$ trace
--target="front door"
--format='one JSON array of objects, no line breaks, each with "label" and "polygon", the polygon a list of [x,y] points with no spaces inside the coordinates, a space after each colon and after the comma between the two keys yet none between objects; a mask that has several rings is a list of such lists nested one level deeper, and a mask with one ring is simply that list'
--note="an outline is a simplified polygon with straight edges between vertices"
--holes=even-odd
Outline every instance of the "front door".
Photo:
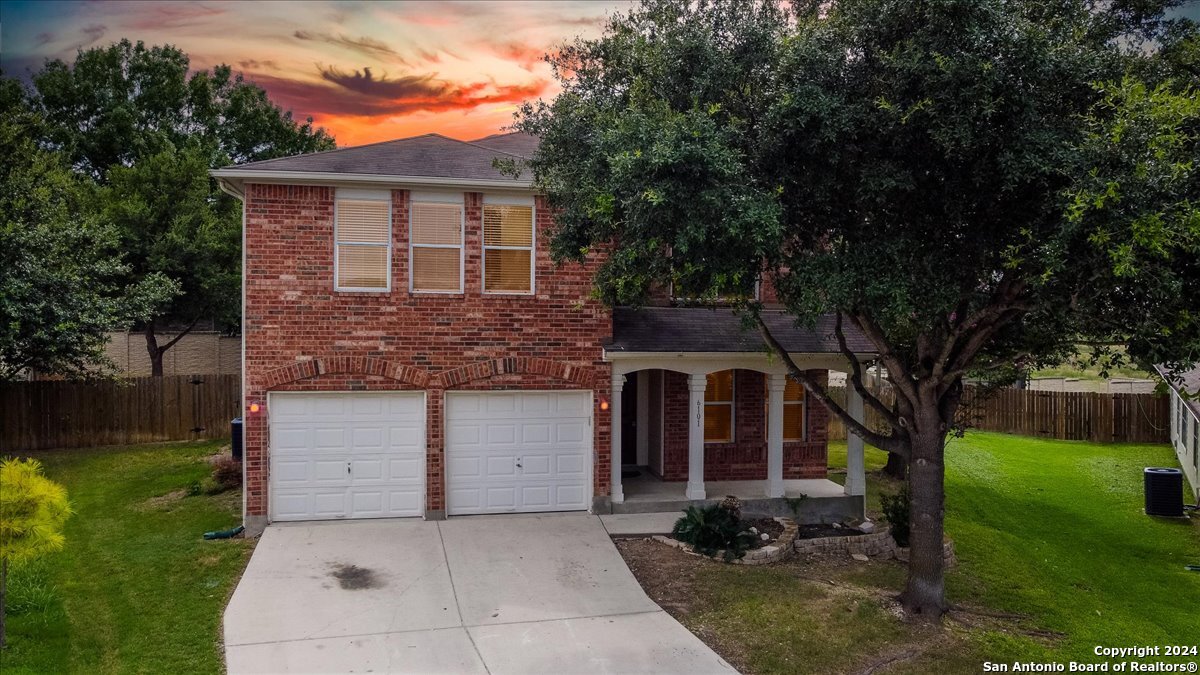
[{"label": "front door", "polygon": [[637,397],[639,373],[632,373],[626,376],[626,381],[622,390],[621,413],[622,418],[621,423],[621,460],[623,465],[637,465],[637,434],[638,402]]}]

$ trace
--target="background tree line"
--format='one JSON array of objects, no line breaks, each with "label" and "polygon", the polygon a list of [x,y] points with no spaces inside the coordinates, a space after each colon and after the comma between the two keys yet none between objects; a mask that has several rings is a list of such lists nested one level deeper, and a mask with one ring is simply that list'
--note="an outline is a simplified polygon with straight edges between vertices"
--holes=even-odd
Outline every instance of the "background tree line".
[{"label": "background tree line", "polygon": [[[104,372],[106,332],[131,329],[143,332],[154,375],[161,375],[163,354],[199,322],[210,320],[233,330],[240,322],[240,205],[208,176],[209,168],[336,148],[334,138],[309,120],[300,122],[271,102],[263,90],[223,64],[210,70],[190,70],[187,54],[172,46],[152,46],[124,41],[79,52],[72,64],[50,60],[26,82],[0,72],[0,380],[20,377],[31,370],[76,378]],[[158,334],[169,325],[175,335],[164,342]]]}]

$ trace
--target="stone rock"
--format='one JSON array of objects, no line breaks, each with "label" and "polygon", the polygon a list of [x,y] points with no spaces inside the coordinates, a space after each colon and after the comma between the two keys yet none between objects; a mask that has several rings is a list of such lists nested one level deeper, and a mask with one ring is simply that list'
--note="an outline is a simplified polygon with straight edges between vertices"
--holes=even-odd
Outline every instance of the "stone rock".
[{"label": "stone rock", "polygon": [[850,556],[855,560],[861,562],[865,562],[869,561],[869,557],[867,555],[860,553],[855,553]]},{"label": "stone rock", "polygon": [[760,533],[756,527],[751,527],[749,530],[751,534],[755,534],[756,535]]},{"label": "stone rock", "polygon": [[763,541],[768,541],[770,540],[770,536],[769,534],[764,532],[760,535],[760,539]]},{"label": "stone rock", "polygon": [[835,529],[841,529],[842,527],[843,526],[839,523],[833,523],[832,526]]},{"label": "stone rock", "polygon": [[872,521],[866,520],[858,526],[859,531],[869,534],[875,531],[876,526]]}]

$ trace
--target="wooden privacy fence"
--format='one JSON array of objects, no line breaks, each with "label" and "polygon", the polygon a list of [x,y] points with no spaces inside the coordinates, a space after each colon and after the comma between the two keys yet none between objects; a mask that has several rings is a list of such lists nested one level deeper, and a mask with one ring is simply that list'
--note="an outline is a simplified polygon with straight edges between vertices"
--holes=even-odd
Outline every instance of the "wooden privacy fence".
[{"label": "wooden privacy fence", "polygon": [[[959,416],[970,428],[1063,440],[1079,440],[1104,443],[1112,442],[1169,443],[1169,410],[1167,397],[1151,394],[1073,392],[1003,389],[984,392],[968,387]],[[847,431],[840,420],[831,416],[829,424],[829,439],[845,440]],[[877,412],[866,406],[867,424],[875,429],[885,430],[886,426]],[[831,396],[839,403],[845,402],[845,388],[831,388]],[[882,396],[890,405],[892,392],[886,387]]]},{"label": "wooden privacy fence", "polygon": [[113,382],[83,383],[56,381],[0,383],[0,456],[36,450],[226,437],[230,432],[230,420],[240,414],[240,374],[220,375],[182,375],[132,378]]}]

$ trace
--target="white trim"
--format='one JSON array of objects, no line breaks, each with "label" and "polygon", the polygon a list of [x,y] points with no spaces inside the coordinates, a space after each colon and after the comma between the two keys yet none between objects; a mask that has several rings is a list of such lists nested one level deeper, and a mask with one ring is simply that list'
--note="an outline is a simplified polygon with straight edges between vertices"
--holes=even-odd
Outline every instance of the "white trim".
[{"label": "white trim", "polygon": [[409,198],[410,204],[414,202],[433,203],[444,203],[457,204],[465,207],[465,193],[461,191],[419,191],[413,190],[409,192]]},{"label": "white trim", "polygon": [[[489,296],[531,296],[536,294],[537,240],[537,209],[535,204],[518,204],[505,201],[495,201],[490,204],[505,206],[529,206],[531,213],[531,243],[529,247],[517,246],[490,246],[486,244],[486,235],[484,231],[484,212],[489,204],[486,194],[480,208],[480,242],[481,246],[480,267],[481,294]],[[488,250],[509,250],[530,251],[530,277],[529,290],[525,292],[519,291],[488,291],[486,283],[486,254]]]},{"label": "white trim", "polygon": [[531,195],[509,195],[493,193],[484,193],[483,200],[484,205],[488,203],[502,205],[522,206],[535,207],[535,198]]},{"label": "white trim", "polygon": [[[343,196],[343,189],[339,188],[335,193],[333,218],[334,234],[333,238],[334,288],[335,292],[352,292],[390,294],[392,286],[392,268],[394,260],[394,246],[393,207],[390,191],[374,191],[373,195],[365,192],[345,191],[346,196]],[[355,242],[345,242],[347,246],[386,248],[386,287],[343,287],[339,285],[339,247],[342,243],[338,237],[338,205],[343,199],[358,201],[377,201],[386,202],[388,225],[386,244]],[[365,195],[363,196],[348,196],[349,195]]]},{"label": "white trim", "polygon": [[402,184],[422,186],[450,186],[472,188],[487,188],[521,190],[528,190],[532,188],[532,181],[521,181],[509,179],[467,179],[461,178],[330,172],[280,171],[225,168],[210,171],[208,174],[216,178],[257,182],[269,181],[287,184],[324,183],[346,184],[351,183],[380,184]]},{"label": "white trim", "polygon": [[384,201],[391,202],[391,191],[386,189],[368,189],[339,187],[335,189],[335,200],[379,201]]},{"label": "white trim", "polygon": [[[465,193],[456,193],[410,192],[408,206],[408,230],[407,234],[408,246],[408,289],[411,294],[430,295],[465,295],[465,223],[466,197]],[[414,203],[456,204],[460,210],[460,244],[456,246],[444,244],[415,244],[413,240],[413,231],[412,220]],[[415,247],[426,248],[459,249],[459,286],[457,290],[423,290],[415,289],[414,282],[415,259],[412,252]],[[452,196],[456,199],[446,199]]]}]

